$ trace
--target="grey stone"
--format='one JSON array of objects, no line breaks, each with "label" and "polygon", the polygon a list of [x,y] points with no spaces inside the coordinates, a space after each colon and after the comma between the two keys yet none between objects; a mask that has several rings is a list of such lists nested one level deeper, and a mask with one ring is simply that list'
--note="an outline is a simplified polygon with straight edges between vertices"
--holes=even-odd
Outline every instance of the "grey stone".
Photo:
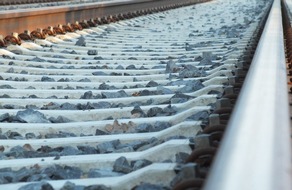
[{"label": "grey stone", "polygon": [[174,96],[171,97],[171,101],[173,99],[177,99],[186,100],[186,101],[190,99],[195,98],[195,97],[184,94],[180,92],[176,92]]},{"label": "grey stone", "polygon": [[57,81],[58,82],[69,82],[71,80],[68,78],[64,78],[66,79],[62,78]]},{"label": "grey stone", "polygon": [[26,88],[24,89],[37,89],[34,87],[30,86]]},{"label": "grey stone", "polygon": [[174,107],[170,105],[166,106],[168,107],[163,108],[163,111],[164,115],[169,116],[175,114],[177,111],[176,107]]},{"label": "grey stone", "polygon": [[79,38],[78,37],[77,43],[76,41],[75,45],[80,46],[86,46],[85,38],[82,36]]},{"label": "grey stone", "polygon": [[40,57],[36,57],[32,59],[30,59],[30,61],[39,62],[45,62],[47,60],[43,59],[39,58]]},{"label": "grey stone", "polygon": [[65,146],[63,150],[60,154],[61,154],[61,156],[76,155],[83,153],[79,150],[73,147],[69,146]]},{"label": "grey stone", "polygon": [[107,90],[118,89],[114,86],[111,86],[105,83],[102,83],[98,88],[98,89],[103,90]]},{"label": "grey stone", "polygon": [[7,109],[25,109],[23,108],[25,107],[11,104],[6,104],[2,106],[4,107],[2,108]]},{"label": "grey stone", "polygon": [[80,169],[76,167],[64,166],[64,167],[57,165],[56,164],[53,168],[53,173],[51,177],[51,179],[55,180],[64,179],[80,179],[83,173]]},{"label": "grey stone", "polygon": [[57,154],[54,159],[55,160],[59,160],[60,158],[59,154],[58,156]]},{"label": "grey stone", "polygon": [[134,152],[134,151],[133,147],[129,146],[124,147],[119,149],[117,149],[113,152],[116,153],[129,152]]},{"label": "grey stone", "polygon": [[90,55],[97,55],[98,54],[97,50],[88,50],[87,54]]},{"label": "grey stone", "polygon": [[171,104],[175,104],[187,102],[189,99],[195,98],[195,97],[183,94],[184,93],[177,93],[179,92],[175,93],[175,94],[173,97],[172,96],[170,100]]},{"label": "grey stone", "polygon": [[103,185],[89,185],[91,186],[87,186],[83,189],[86,190],[110,190],[112,189]]},{"label": "grey stone", "polygon": [[204,120],[209,118],[209,114],[208,111],[203,110],[205,111],[200,111],[188,117],[187,120],[191,120],[198,121]]},{"label": "grey stone", "polygon": [[[54,95],[52,96],[47,97],[47,99],[58,99],[58,97]],[[29,98],[39,98],[37,96],[34,95],[29,96]],[[67,98],[64,98],[67,99]],[[67,97],[65,96],[65,97]]]},{"label": "grey stone", "polygon": [[50,102],[49,104],[43,106],[41,109],[48,110],[55,110],[60,109],[60,105],[54,102]]},{"label": "grey stone", "polygon": [[36,172],[34,168],[32,168],[28,169],[24,167],[15,172],[14,173],[16,180],[17,181],[21,182],[23,181],[27,181],[28,178]]},{"label": "grey stone", "polygon": [[57,118],[51,117],[49,119],[50,122],[55,123],[66,123],[71,122],[73,121],[63,116],[58,116]]},{"label": "grey stone", "polygon": [[84,146],[80,145],[76,147],[78,148],[78,150],[82,151],[83,154],[97,154],[98,153],[96,149],[94,147],[88,146]]},{"label": "grey stone", "polygon": [[151,91],[147,90],[144,90],[140,91],[140,96],[146,96],[155,95],[155,93]]},{"label": "grey stone", "polygon": [[146,87],[157,87],[159,84],[156,82],[152,80],[146,84]]},{"label": "grey stone", "polygon": [[8,139],[7,135],[0,134],[0,139]]},{"label": "grey stone", "polygon": [[171,61],[167,62],[165,73],[170,73],[174,72],[175,69],[178,68],[175,63],[174,61],[170,60]]},{"label": "grey stone", "polygon": [[17,190],[54,190],[54,189],[49,183],[45,182],[39,182],[37,183],[33,183],[22,186]]},{"label": "grey stone", "polygon": [[212,65],[213,64],[211,60],[207,59],[204,59],[204,58],[200,61],[199,65],[203,65],[201,66],[206,65]]},{"label": "grey stone", "polygon": [[47,153],[53,150],[52,149],[52,148],[48,146],[42,146],[38,149],[37,150],[38,152]]},{"label": "grey stone", "polygon": [[104,58],[100,56],[96,56],[95,58],[94,56],[94,60],[104,60]]},{"label": "grey stone", "polygon": [[172,94],[175,93],[171,90],[167,88],[161,86],[157,86],[157,93],[160,94]]},{"label": "grey stone", "polygon": [[95,71],[97,72],[93,72],[92,75],[97,76],[107,76],[108,74],[104,72],[100,71]]},{"label": "grey stone", "polygon": [[133,167],[133,171],[140,169],[149,165],[153,163],[152,162],[148,160],[144,159],[135,161],[131,164]]},{"label": "grey stone", "polygon": [[81,99],[92,99],[93,98],[93,94],[92,91],[88,91],[84,93],[81,97]]},{"label": "grey stone", "polygon": [[145,85],[140,84],[136,84],[136,85],[130,87],[133,88],[145,88]]},{"label": "grey stone", "polygon": [[77,110],[77,109],[76,105],[66,102],[66,103],[61,104],[60,109],[63,110]]},{"label": "grey stone", "polygon": [[26,133],[25,136],[26,139],[36,139],[36,135],[33,133]]},{"label": "grey stone", "polygon": [[51,138],[59,138],[66,137],[64,135],[56,134],[46,134],[44,135],[46,139],[47,137],[48,139]]},{"label": "grey stone", "polygon": [[15,176],[13,172],[0,172],[0,184],[6,184],[11,183],[16,181]]},{"label": "grey stone", "polygon": [[40,108],[35,105],[26,105],[25,108],[28,109],[35,109],[36,110]]},{"label": "grey stone", "polygon": [[88,104],[82,104],[78,103],[76,106],[77,109],[80,110],[84,110],[95,109],[94,105],[89,102],[86,103]]},{"label": "grey stone", "polygon": [[177,90],[178,92],[185,93],[190,93],[198,90],[204,88],[204,85],[202,84],[203,83],[197,80],[191,80],[193,81],[188,81],[185,86]]},{"label": "grey stone", "polygon": [[8,138],[13,139],[19,139],[16,137],[22,137],[22,135],[17,132],[11,131],[10,130],[5,133],[3,134],[6,135]]},{"label": "grey stone", "polygon": [[124,70],[124,67],[121,65],[120,65],[115,68],[118,70]]},{"label": "grey stone", "polygon": [[73,183],[69,181],[67,181],[60,190],[75,190],[76,185]]},{"label": "grey stone", "polygon": [[133,110],[131,110],[131,114],[134,115],[136,115],[138,117],[145,117],[146,115],[142,109],[141,110],[140,106],[137,105],[136,107],[135,105]]},{"label": "grey stone", "polygon": [[179,73],[179,78],[189,78],[198,77],[202,77],[206,76],[206,72],[202,70],[200,70],[196,67],[192,65],[184,65],[182,70]]},{"label": "grey stone", "polygon": [[28,123],[50,123],[50,122],[44,115],[44,114],[38,111],[34,111],[33,109],[27,109],[23,111],[18,111],[15,117],[16,120],[21,122]]},{"label": "grey stone", "polygon": [[126,174],[131,172],[132,170],[132,168],[126,158],[122,156],[123,157],[119,157],[115,162],[113,167],[113,171],[118,172],[124,173]]},{"label": "grey stone", "polygon": [[135,65],[130,65],[126,67],[126,70],[135,70],[136,69]]},{"label": "grey stone", "polygon": [[142,141],[136,140],[137,141],[133,141],[129,143],[124,144],[121,146],[129,146],[133,148],[135,150],[136,150],[145,145],[150,142],[145,141]]},{"label": "grey stone", "polygon": [[155,122],[153,126],[155,131],[160,131],[165,129],[171,127],[171,124],[168,122],[164,122],[159,121]]},{"label": "grey stone", "polygon": [[134,106],[140,106],[144,104],[145,103],[143,103],[139,101],[136,101],[132,102],[128,105],[136,107]]},{"label": "grey stone", "polygon": [[163,112],[163,109],[159,107],[154,107],[150,108],[147,112],[147,117],[153,117],[158,115]]},{"label": "grey stone", "polygon": [[232,30],[228,30],[226,35],[228,39],[229,38],[238,38],[240,35],[239,31],[235,29],[230,29]]},{"label": "grey stone", "polygon": [[222,95],[223,94],[219,91],[213,90],[210,91],[206,94],[214,94],[219,96],[217,97],[221,97]]},{"label": "grey stone", "polygon": [[108,133],[104,131],[97,129],[96,130],[95,134],[96,136],[101,135],[108,135]]},{"label": "grey stone", "polygon": [[1,168],[0,171],[0,173],[5,172],[12,172],[12,168],[10,167],[4,167],[6,168]]},{"label": "grey stone", "polygon": [[129,97],[129,95],[123,90],[121,90],[117,92],[102,92],[101,94],[103,99],[104,98],[116,98]]},{"label": "grey stone", "polygon": [[58,55],[54,55],[53,58],[57,58],[64,59],[65,57],[66,56]]},{"label": "grey stone", "polygon": [[139,60],[135,57],[129,57],[128,60]]},{"label": "grey stone", "polygon": [[0,89],[16,89],[12,87],[13,86],[7,85],[2,85],[1,84]]},{"label": "grey stone", "polygon": [[96,103],[94,103],[92,104],[95,110],[96,109],[103,109],[110,108],[112,106],[111,103],[103,101]]},{"label": "grey stone", "polygon": [[91,178],[106,177],[115,177],[123,175],[123,173],[116,172],[109,170],[94,169],[90,169],[90,171],[88,173],[88,177]]},{"label": "grey stone", "polygon": [[106,142],[98,144],[97,146],[97,150],[101,153],[108,153],[113,152],[120,143],[120,141],[118,140],[114,140],[112,141]]},{"label": "grey stone", "polygon": [[91,82],[91,80],[87,78],[83,78],[85,79],[81,79],[77,82]]},{"label": "grey stone", "polygon": [[137,151],[143,151],[153,147],[154,146],[158,145],[159,144],[157,140],[157,143],[155,143],[147,144],[139,148]]},{"label": "grey stone", "polygon": [[26,181],[28,182],[32,182],[46,180],[50,180],[50,178],[45,174],[35,174],[31,175],[30,177],[28,177]]},{"label": "grey stone", "polygon": [[[109,74],[112,76],[122,76],[122,73],[112,72]],[[124,76],[131,76],[127,73],[124,73]]]},{"label": "grey stone", "polygon": [[0,116],[0,122],[9,120],[10,116],[9,113],[5,113],[1,115]]},{"label": "grey stone", "polygon": [[76,134],[68,132],[63,131],[59,131],[59,134],[64,136],[65,137],[76,137]]},{"label": "grey stone", "polygon": [[45,138],[60,138],[71,137],[75,137],[77,136],[73,133],[66,132],[60,131],[58,132],[60,133],[46,134],[45,133]]},{"label": "grey stone", "polygon": [[42,82],[55,82],[55,79],[51,78],[52,77],[43,76],[41,79]]},{"label": "grey stone", "polygon": [[141,123],[143,124],[139,124],[136,128],[136,131],[139,133],[149,132],[153,131],[153,126],[151,124],[147,123]]}]

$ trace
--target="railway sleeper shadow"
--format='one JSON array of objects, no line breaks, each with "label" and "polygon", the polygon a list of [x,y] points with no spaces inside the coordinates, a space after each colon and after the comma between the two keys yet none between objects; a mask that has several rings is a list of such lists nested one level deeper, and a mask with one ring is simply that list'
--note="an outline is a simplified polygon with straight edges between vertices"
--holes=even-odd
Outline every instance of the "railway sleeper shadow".
[{"label": "railway sleeper shadow", "polygon": [[229,78],[229,83],[225,85],[224,93],[220,96],[215,104],[213,109],[207,120],[202,122],[202,131],[195,136],[190,144],[193,151],[185,161],[186,163],[178,164],[175,170],[177,175],[172,181],[170,185],[174,190],[187,190],[185,189],[199,190],[203,187],[207,177],[211,166],[214,159],[221,140],[224,136],[224,132],[227,125],[241,88],[243,84],[254,55],[257,45],[259,41],[271,8],[271,3],[268,9],[260,21],[259,26],[254,32],[253,36],[249,41],[242,56],[238,60],[236,67],[237,67],[233,72],[234,76]]}]

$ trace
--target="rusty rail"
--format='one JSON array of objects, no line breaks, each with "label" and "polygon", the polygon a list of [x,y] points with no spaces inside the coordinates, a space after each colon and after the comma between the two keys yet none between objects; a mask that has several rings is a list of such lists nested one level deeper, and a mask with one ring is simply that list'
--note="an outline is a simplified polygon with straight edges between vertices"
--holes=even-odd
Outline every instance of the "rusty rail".
[{"label": "rusty rail", "polygon": [[74,23],[77,21],[89,20],[89,19],[113,15],[123,14],[135,11],[151,9],[158,7],[168,6],[173,5],[184,5],[197,3],[205,1],[203,0],[137,0],[130,0],[128,1],[100,2],[98,3],[90,3],[78,5],[66,6],[51,7],[43,8],[39,8],[31,10],[26,9],[22,10],[16,10],[6,11],[0,12],[0,35],[6,36],[14,32],[20,33],[26,30],[32,31],[38,28],[46,28],[49,26],[54,26],[57,24],[61,24]]},{"label": "rusty rail", "polygon": [[65,1],[69,1],[67,0],[0,0],[0,5],[8,5],[23,4],[38,3],[43,3],[56,2]]}]

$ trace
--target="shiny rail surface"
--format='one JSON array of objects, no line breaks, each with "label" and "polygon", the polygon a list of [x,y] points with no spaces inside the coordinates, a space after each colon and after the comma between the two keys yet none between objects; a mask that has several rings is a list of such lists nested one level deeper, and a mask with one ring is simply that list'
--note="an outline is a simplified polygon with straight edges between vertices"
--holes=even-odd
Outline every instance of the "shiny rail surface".
[{"label": "shiny rail surface", "polygon": [[[36,30],[17,33],[0,38],[0,179],[0,188],[26,190],[37,189],[101,189],[105,190],[114,189],[167,189],[182,190],[190,188],[204,189],[290,189],[290,182],[286,180],[292,175],[282,172],[290,169],[289,123],[287,94],[281,92],[286,92],[286,67],[279,5],[279,1],[261,0],[220,0],[183,7],[200,1],[157,1],[153,9],[154,1],[141,0],[129,5],[121,1],[73,6],[69,8],[63,7],[49,9],[48,13],[53,10],[69,12],[90,10],[85,21],[76,14],[73,23],[62,25],[60,19],[50,27]],[[97,5],[106,5],[96,12]],[[281,128],[274,129],[276,120]],[[213,159],[215,163],[214,168],[210,171]],[[23,14],[36,14],[25,10]],[[260,113],[258,108],[264,109],[264,114]],[[280,146],[274,147],[275,140]],[[277,171],[273,168],[267,166],[277,166]],[[240,91],[239,101],[236,99]]]},{"label": "shiny rail surface", "polygon": [[245,81],[233,114],[230,120],[208,181],[204,190],[211,190],[215,189],[220,190],[243,190],[248,189],[253,190],[263,189],[267,190],[282,189],[291,189],[291,160],[290,117],[287,90],[286,66],[284,44],[281,9],[281,0],[275,0],[268,19],[260,41],[257,48],[248,74]]}]

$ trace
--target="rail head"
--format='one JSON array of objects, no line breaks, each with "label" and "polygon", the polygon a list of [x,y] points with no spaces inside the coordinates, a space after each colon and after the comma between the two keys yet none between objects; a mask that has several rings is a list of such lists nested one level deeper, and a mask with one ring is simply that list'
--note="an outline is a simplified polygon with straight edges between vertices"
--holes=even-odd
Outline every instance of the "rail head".
[{"label": "rail head", "polygon": [[217,155],[206,184],[204,190],[235,190],[257,190],[262,189],[269,190],[282,189],[292,189],[291,184],[291,160],[290,129],[287,87],[285,54],[280,0],[274,0],[272,7],[250,68],[233,113],[225,133],[221,146]]}]

